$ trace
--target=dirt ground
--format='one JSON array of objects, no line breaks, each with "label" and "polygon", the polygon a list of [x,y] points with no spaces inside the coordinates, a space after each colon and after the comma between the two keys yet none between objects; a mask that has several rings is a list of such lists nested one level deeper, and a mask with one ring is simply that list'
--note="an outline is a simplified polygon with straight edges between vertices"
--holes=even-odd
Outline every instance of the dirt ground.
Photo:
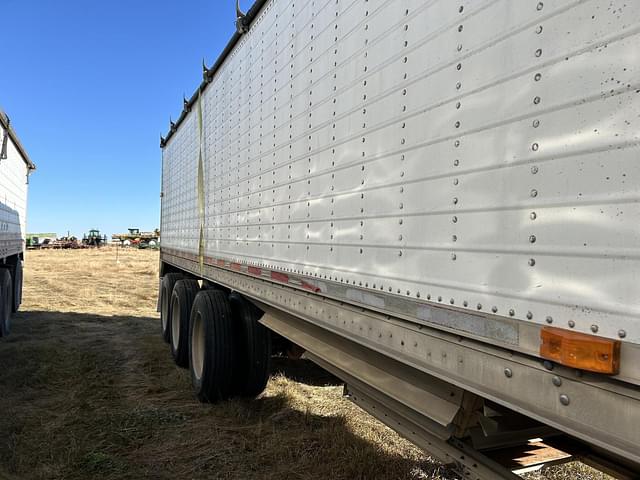
[{"label": "dirt ground", "polygon": [[[14,319],[12,336],[0,341],[0,479],[193,479],[453,479],[458,477],[343,398],[340,381],[305,361],[274,360],[273,374],[265,393],[255,401],[231,401],[216,405],[198,404],[190,390],[188,373],[174,366],[167,346],[161,339],[156,303],[158,258],[157,251],[110,249],[96,250],[56,251],[29,251],[26,259],[24,305]],[[577,463],[530,475],[528,479],[597,479],[604,477]]]}]

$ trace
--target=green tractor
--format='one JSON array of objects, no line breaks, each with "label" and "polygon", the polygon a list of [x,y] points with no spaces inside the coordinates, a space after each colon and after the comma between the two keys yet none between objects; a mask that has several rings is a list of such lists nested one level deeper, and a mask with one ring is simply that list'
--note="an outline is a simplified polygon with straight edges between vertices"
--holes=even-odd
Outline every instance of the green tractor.
[{"label": "green tractor", "polygon": [[84,235],[82,241],[83,246],[90,247],[100,247],[106,245],[107,241],[107,235],[101,236],[99,229],[93,229],[89,231],[89,233]]}]

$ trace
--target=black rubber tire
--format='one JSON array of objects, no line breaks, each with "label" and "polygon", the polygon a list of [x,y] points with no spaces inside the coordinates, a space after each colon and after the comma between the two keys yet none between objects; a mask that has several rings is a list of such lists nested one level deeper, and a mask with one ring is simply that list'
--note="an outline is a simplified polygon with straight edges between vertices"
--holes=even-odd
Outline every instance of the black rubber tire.
[{"label": "black rubber tire", "polygon": [[233,320],[227,294],[219,290],[201,290],[196,297],[191,312],[189,334],[189,361],[192,384],[197,397],[201,402],[212,403],[231,398],[234,392],[234,362],[236,358],[234,354],[233,333]]},{"label": "black rubber tire", "polygon": [[160,299],[161,307],[161,323],[161,334],[165,342],[170,343],[170,330],[171,308],[171,298],[174,286],[176,282],[185,276],[181,273],[167,273],[162,278]]},{"label": "black rubber tire", "polygon": [[265,390],[270,372],[271,348],[270,331],[257,321],[261,318],[262,313],[257,307],[237,293],[232,293],[229,297],[233,317],[234,331],[234,341],[236,349],[235,393],[240,396],[254,398]]},{"label": "black rubber tire", "polygon": [[18,259],[13,271],[13,299],[12,312],[14,313],[18,311],[22,301],[23,277],[23,263],[21,259]]},{"label": "black rubber tire", "polygon": [[190,314],[196,296],[200,289],[198,281],[194,279],[183,279],[177,281],[174,286],[171,299],[170,338],[170,343],[171,351],[174,361],[179,367],[188,368],[189,364],[189,334]]},{"label": "black rubber tire", "polygon": [[0,337],[5,337],[9,335],[11,328],[11,315],[13,300],[13,284],[11,274],[9,268],[0,268]]}]

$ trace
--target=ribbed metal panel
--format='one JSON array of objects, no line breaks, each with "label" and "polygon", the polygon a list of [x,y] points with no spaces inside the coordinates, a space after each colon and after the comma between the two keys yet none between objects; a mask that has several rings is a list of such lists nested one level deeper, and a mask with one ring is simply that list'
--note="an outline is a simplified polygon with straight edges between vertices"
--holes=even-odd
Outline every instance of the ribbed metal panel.
[{"label": "ribbed metal panel", "polygon": [[[640,343],[638,276],[640,272],[640,171],[639,154],[640,76],[637,52],[640,29],[640,3],[618,1],[398,0],[270,0],[231,51],[167,143],[163,163],[163,247],[293,273],[413,300],[564,328]],[[198,187],[199,157],[204,182]]]},{"label": "ribbed metal panel", "polygon": [[[27,179],[30,169],[35,168],[28,158],[24,156],[22,146],[14,141],[15,134],[12,130],[7,137],[7,158],[0,160],[0,259],[22,252],[26,235]],[[0,112],[3,121],[0,122],[0,142],[1,144],[8,126],[5,120],[4,114]]]}]

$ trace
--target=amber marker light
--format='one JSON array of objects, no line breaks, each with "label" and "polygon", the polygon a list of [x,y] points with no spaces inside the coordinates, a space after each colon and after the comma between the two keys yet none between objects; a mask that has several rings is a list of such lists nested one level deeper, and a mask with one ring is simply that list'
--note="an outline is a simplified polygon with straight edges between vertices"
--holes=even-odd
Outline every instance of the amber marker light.
[{"label": "amber marker light", "polygon": [[595,372],[609,374],[618,374],[620,365],[620,341],[605,338],[551,327],[544,327],[541,331],[541,337],[540,354],[543,358],[554,361],[565,366]]}]

